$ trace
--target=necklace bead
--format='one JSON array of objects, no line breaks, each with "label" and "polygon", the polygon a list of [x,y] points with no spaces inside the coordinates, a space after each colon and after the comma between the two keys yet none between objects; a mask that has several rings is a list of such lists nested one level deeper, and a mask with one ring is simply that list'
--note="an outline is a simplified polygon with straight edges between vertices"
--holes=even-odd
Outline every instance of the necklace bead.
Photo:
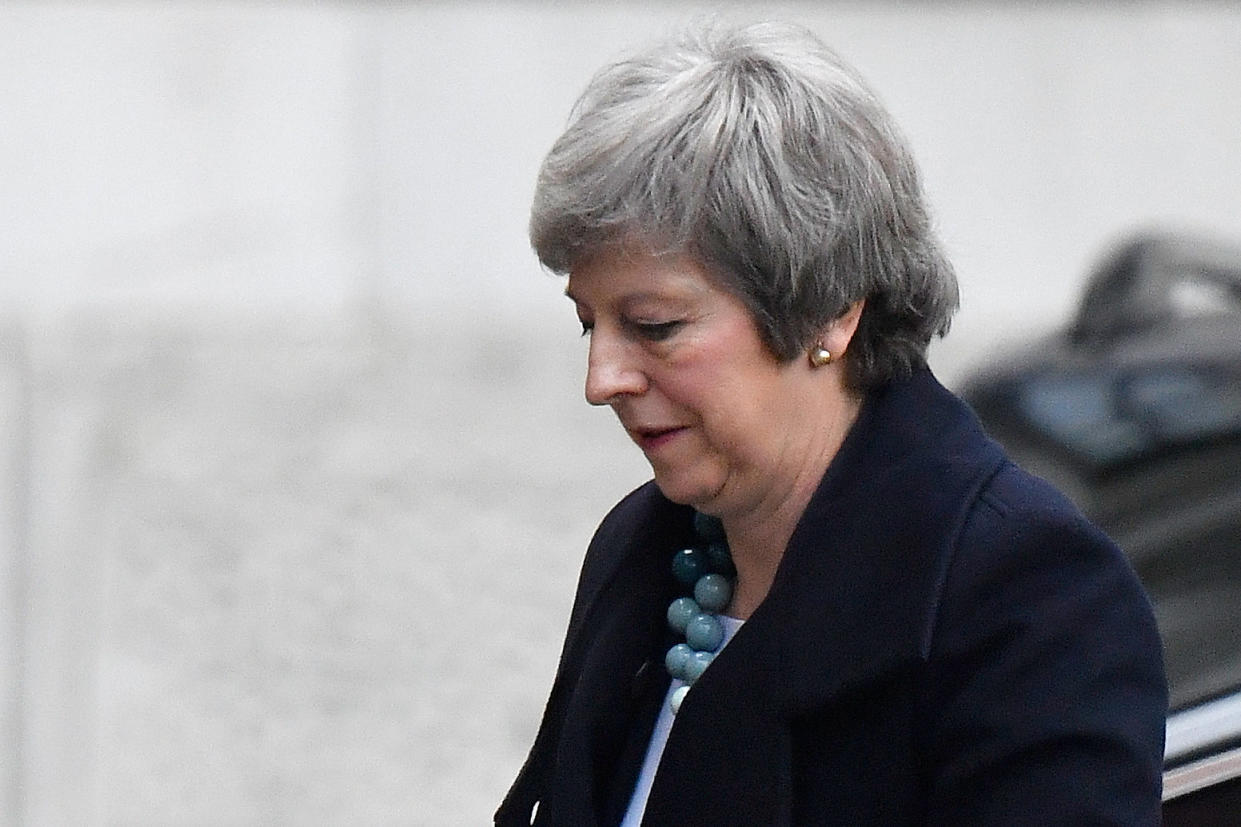
[{"label": "necklace bead", "polygon": [[673,601],[668,608],[667,617],[670,627],[680,634],[684,635],[690,621],[697,615],[702,613],[702,609],[694,599],[689,597],[681,597]]},{"label": "necklace bead", "polygon": [[691,547],[679,551],[673,558],[672,568],[675,579],[683,585],[692,586],[708,571],[709,562],[706,552],[697,548]]},{"label": "necklace bead", "polygon": [[690,687],[687,685],[680,687],[673,692],[670,701],[670,706],[673,713],[677,713]]},{"label": "necklace bead", "polygon": [[685,677],[683,679],[687,685],[692,686],[698,679],[712,662],[715,656],[714,653],[703,651],[695,651],[686,661],[684,668]]},{"label": "necklace bead", "polygon": [[686,640],[671,647],[665,655],[665,667],[672,677],[685,683],[670,696],[670,706],[674,714],[678,711],[689,689],[710,665],[725,639],[725,629],[716,614],[723,611],[731,601],[736,570],[732,562],[722,524],[718,519],[695,512],[694,525],[699,544],[679,551],[673,556],[672,573],[677,582],[692,589],[694,597],[682,596],[672,601],[667,612],[668,625],[676,632],[685,636]]},{"label": "necklace bead", "polygon": [[681,680],[685,680],[685,666],[690,657],[694,654],[694,650],[686,643],[679,643],[669,649],[665,658],[665,666],[670,675]]},{"label": "necklace bead", "polygon": [[711,541],[706,547],[705,552],[710,568],[728,579],[736,577],[736,571],[727,541],[722,537]]},{"label": "necklace bead", "polygon": [[725,540],[726,536],[722,522],[717,518],[695,510],[693,520],[693,527],[696,535],[705,541]]},{"label": "necklace bead", "polygon": [[717,573],[708,573],[700,578],[695,585],[694,592],[694,597],[699,606],[703,609],[710,612],[722,612],[732,600],[732,584],[724,575]]},{"label": "necklace bead", "polygon": [[718,649],[723,641],[724,635],[723,627],[715,615],[703,612],[696,615],[689,621],[685,630],[686,640],[690,647],[697,651],[714,652]]}]

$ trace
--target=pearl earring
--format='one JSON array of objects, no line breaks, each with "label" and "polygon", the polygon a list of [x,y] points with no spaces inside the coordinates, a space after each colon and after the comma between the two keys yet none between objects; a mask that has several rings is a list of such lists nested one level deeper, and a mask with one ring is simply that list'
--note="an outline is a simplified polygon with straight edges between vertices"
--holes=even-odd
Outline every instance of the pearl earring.
[{"label": "pearl earring", "polygon": [[832,354],[819,342],[812,347],[809,352],[809,362],[814,367],[821,367],[829,364],[832,360]]}]

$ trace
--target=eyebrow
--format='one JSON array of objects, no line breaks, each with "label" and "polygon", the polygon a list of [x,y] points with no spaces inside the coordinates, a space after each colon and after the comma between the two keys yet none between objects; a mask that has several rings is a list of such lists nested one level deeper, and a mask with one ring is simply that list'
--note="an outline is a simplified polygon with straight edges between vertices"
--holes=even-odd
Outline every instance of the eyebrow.
[{"label": "eyebrow", "polygon": [[[622,295],[619,299],[618,304],[623,307],[644,302],[663,302],[676,301],[678,297],[670,296],[656,291],[646,290],[641,290],[633,293]],[[567,287],[563,293],[567,298],[576,303],[581,304],[581,300]]]}]

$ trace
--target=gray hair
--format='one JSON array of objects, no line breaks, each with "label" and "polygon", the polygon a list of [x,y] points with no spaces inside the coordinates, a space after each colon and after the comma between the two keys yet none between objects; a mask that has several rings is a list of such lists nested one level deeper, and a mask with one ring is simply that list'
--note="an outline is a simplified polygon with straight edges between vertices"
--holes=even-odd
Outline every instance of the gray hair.
[{"label": "gray hair", "polygon": [[892,120],[858,74],[811,33],[791,25],[764,23],[735,28],[706,27],[601,69],[589,84],[540,169],[530,223],[531,243],[544,266],[563,275],[588,256],[611,245],[638,241],[659,251],[691,253],[749,308],[762,338],[777,358],[787,361],[802,355],[821,329],[859,299],[867,300],[859,327],[845,356],[849,388],[860,392],[922,365],[931,336],[945,334],[958,303],[956,279],[933,233],[914,161]]}]

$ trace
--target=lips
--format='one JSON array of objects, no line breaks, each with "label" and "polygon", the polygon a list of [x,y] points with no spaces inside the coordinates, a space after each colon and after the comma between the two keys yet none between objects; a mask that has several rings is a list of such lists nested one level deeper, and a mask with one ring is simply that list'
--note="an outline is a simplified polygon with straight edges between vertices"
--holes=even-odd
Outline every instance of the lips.
[{"label": "lips", "polygon": [[687,429],[681,425],[672,427],[628,428],[629,433],[637,445],[645,451],[654,450],[670,442]]}]

